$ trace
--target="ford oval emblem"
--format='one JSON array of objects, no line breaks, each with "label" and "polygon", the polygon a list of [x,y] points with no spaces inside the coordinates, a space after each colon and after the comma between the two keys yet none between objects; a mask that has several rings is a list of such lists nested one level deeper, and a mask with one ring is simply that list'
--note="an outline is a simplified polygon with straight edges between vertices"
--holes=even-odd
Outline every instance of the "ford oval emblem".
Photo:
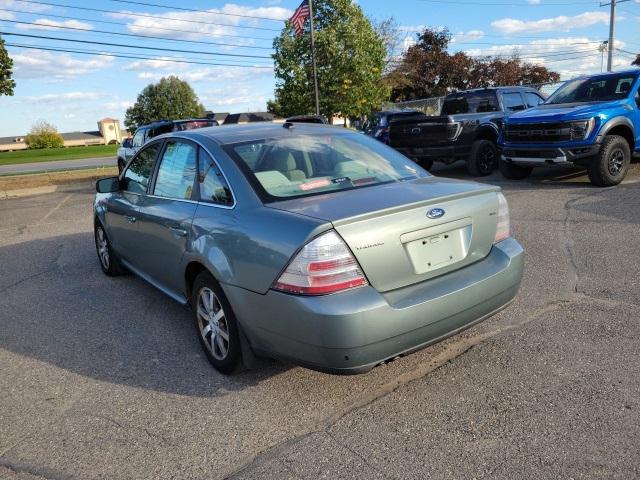
[{"label": "ford oval emblem", "polygon": [[427,213],[427,217],[433,219],[441,218],[445,214],[445,210],[441,208],[432,208],[434,209],[430,209]]}]

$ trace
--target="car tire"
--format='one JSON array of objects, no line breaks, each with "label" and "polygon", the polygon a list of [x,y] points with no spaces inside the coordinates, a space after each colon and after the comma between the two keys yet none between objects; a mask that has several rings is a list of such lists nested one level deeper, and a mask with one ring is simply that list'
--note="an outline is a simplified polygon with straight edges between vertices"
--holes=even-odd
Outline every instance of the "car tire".
[{"label": "car tire", "polygon": [[596,186],[603,187],[613,186],[619,184],[625,177],[629,168],[631,157],[630,147],[625,138],[617,135],[606,135],[598,153],[590,162],[587,169],[589,178],[592,184]]},{"label": "car tire", "polygon": [[224,374],[232,374],[240,364],[242,356],[238,325],[231,307],[219,284],[209,272],[205,271],[198,275],[193,284],[191,299],[191,305],[196,332],[206,356],[210,363],[220,372]]},{"label": "car tire", "polygon": [[96,220],[94,227],[94,237],[99,263],[103,272],[104,273],[109,276],[118,276],[126,273],[126,270],[120,261],[113,249],[104,228],[100,222]]},{"label": "car tire", "polygon": [[529,176],[534,168],[531,167],[518,165],[500,160],[499,163],[499,169],[502,175],[506,178],[512,180],[521,180]]},{"label": "car tire", "polygon": [[498,152],[496,144],[489,140],[477,140],[473,143],[470,155],[467,161],[467,169],[470,174],[474,176],[485,176],[490,175],[497,166]]}]

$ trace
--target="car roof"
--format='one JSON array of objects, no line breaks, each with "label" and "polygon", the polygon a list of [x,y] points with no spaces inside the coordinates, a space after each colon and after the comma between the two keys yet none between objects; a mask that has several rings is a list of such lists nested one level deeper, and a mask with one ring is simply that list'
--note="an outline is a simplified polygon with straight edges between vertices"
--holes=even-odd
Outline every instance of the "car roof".
[{"label": "car roof", "polygon": [[205,138],[213,141],[220,145],[244,142],[265,139],[274,139],[285,138],[294,134],[307,134],[314,135],[320,132],[334,134],[358,134],[341,126],[334,126],[310,123],[301,123],[289,124],[288,127],[281,123],[263,122],[254,122],[256,123],[223,125],[215,127],[207,127],[185,131],[168,133],[161,135],[155,138],[166,138],[177,137],[192,138],[197,141]]},{"label": "car roof", "polygon": [[452,92],[446,95],[447,97],[452,96],[468,93],[487,91],[501,91],[510,90],[529,91],[539,93],[539,90],[532,87],[526,86],[497,86],[493,87],[484,87],[471,89]]},{"label": "car roof", "polygon": [[640,73],[640,68],[632,68],[634,69],[629,69],[617,71],[606,72],[602,72],[590,74],[583,75],[576,77],[570,80],[584,79],[600,77],[604,77],[616,75],[620,75],[631,74],[635,75]]}]

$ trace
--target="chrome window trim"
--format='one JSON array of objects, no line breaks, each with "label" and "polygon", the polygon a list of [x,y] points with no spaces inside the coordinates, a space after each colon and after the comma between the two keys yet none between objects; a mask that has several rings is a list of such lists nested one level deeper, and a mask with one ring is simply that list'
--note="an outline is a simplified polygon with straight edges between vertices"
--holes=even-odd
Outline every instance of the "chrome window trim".
[{"label": "chrome window trim", "polygon": [[[156,198],[161,198],[179,201],[195,203],[199,205],[205,205],[228,210],[234,209],[237,204],[236,196],[235,192],[224,171],[221,167],[215,156],[200,142],[190,137],[172,134],[162,137],[165,141],[173,139],[180,139],[189,141],[195,143],[209,155],[214,162],[218,169],[222,174],[232,194],[233,202],[231,205],[227,205],[200,200],[195,201],[193,200],[179,199],[168,197],[161,197],[150,195],[149,196]],[[198,169],[199,167],[199,157],[198,159]]]}]

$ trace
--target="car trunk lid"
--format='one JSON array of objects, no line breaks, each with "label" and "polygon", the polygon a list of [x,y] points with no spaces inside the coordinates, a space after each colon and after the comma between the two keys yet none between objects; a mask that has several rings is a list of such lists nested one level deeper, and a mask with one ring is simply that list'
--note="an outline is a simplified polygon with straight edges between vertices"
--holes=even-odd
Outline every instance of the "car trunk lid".
[{"label": "car trunk lid", "polygon": [[406,182],[399,182],[274,203],[267,206],[329,221],[349,246],[372,286],[379,291],[384,292],[420,282],[462,267],[485,257],[490,251],[496,230],[498,205],[497,187],[466,182],[430,177]]}]

